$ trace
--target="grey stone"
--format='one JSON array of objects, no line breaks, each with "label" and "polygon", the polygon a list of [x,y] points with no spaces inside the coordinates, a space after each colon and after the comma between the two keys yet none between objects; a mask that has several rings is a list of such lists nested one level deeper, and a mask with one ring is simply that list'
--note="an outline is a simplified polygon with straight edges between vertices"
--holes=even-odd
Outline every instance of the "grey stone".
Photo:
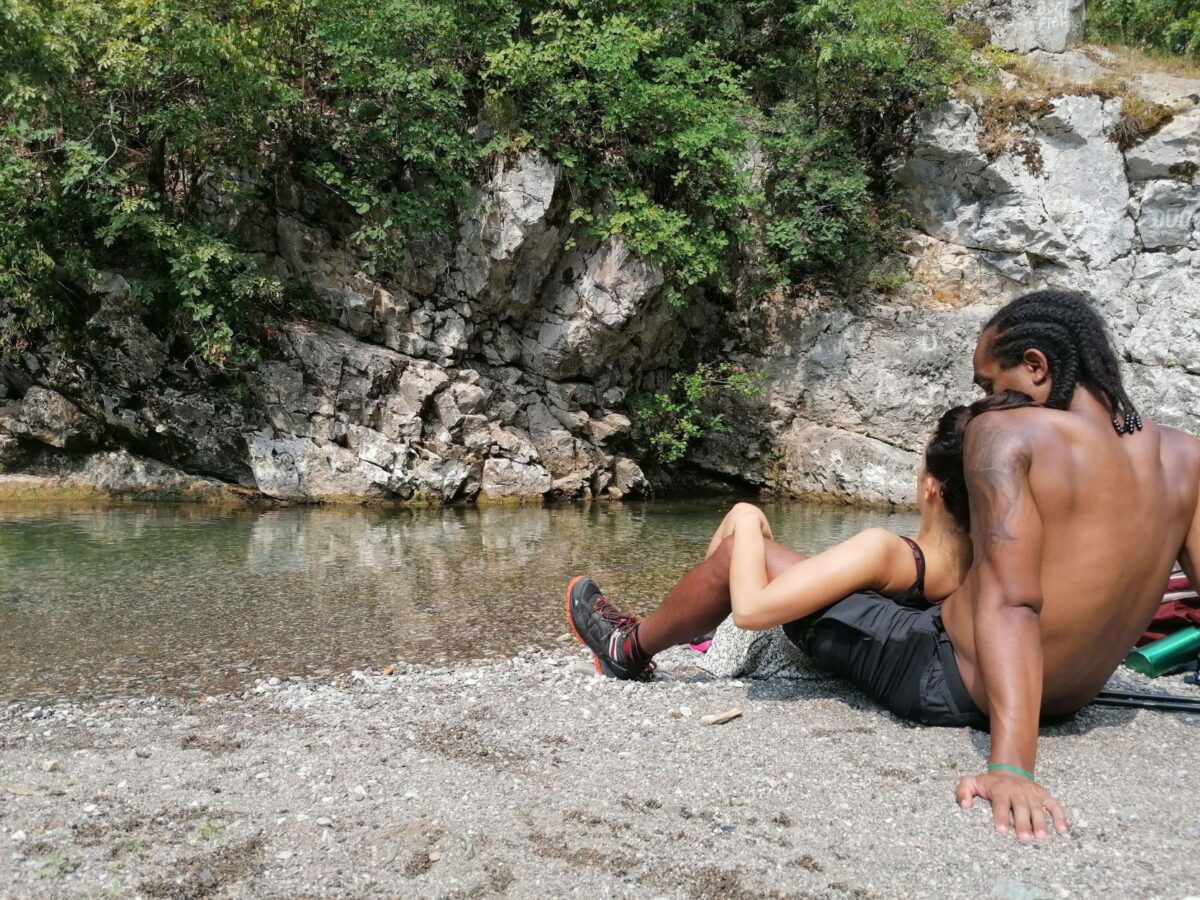
[{"label": "grey stone", "polygon": [[626,457],[617,457],[612,470],[612,479],[607,489],[608,494],[618,499],[633,496],[638,496],[648,488],[648,482],[640,466],[632,460]]},{"label": "grey stone", "polygon": [[521,463],[510,459],[490,458],[484,462],[482,473],[480,493],[481,498],[487,500],[524,500],[539,499],[551,489],[551,477],[543,467],[535,463]]},{"label": "grey stone", "polygon": [[99,437],[101,429],[99,423],[85,414],[77,406],[54,391],[35,385],[26,394],[16,419],[9,427],[17,436],[37,441],[56,448],[76,450],[93,445]]},{"label": "grey stone", "polygon": [[1126,152],[1125,157],[1129,179],[1134,180],[1178,177],[1190,180],[1200,164],[1200,109],[1193,109],[1176,115],[1152,135]]},{"label": "grey stone", "polygon": [[989,29],[990,42],[1006,50],[1021,52],[1037,50],[1059,53],[1074,47],[1082,40],[1084,20],[1084,0],[968,0],[955,11],[957,16],[967,16],[983,22]]},{"label": "grey stone", "polygon": [[1145,250],[1172,249],[1186,246],[1193,238],[1193,233],[1200,210],[1200,185],[1185,184],[1168,180],[1154,180],[1147,183],[1142,191],[1138,205],[1137,230]]}]

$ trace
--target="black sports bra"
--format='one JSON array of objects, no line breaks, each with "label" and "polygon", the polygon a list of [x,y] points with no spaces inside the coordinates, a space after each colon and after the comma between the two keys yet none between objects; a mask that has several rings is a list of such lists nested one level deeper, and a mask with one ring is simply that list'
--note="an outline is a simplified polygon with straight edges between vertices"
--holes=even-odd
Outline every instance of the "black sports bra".
[{"label": "black sports bra", "polygon": [[931,605],[925,596],[925,560],[923,552],[915,541],[904,536],[900,536],[911,549],[916,567],[916,578],[913,584],[900,594],[893,598],[898,604],[921,607]]}]

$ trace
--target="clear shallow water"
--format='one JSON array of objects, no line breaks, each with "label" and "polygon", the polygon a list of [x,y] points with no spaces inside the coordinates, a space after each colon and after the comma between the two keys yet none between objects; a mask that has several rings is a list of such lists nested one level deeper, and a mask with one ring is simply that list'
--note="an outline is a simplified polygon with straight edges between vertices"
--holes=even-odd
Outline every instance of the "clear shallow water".
[{"label": "clear shallow water", "polygon": [[[526,646],[558,646],[564,632],[562,591],[571,576],[588,571],[614,601],[636,612],[647,613],[685,570],[700,561],[713,530],[733,501],[717,500],[526,508],[409,510],[337,509],[216,510],[200,506],[0,507],[0,700],[208,693],[242,685],[256,676],[325,673],[396,661],[435,663],[511,655]],[[778,540],[810,554],[874,524],[915,534],[916,515],[780,502],[765,505]]]}]

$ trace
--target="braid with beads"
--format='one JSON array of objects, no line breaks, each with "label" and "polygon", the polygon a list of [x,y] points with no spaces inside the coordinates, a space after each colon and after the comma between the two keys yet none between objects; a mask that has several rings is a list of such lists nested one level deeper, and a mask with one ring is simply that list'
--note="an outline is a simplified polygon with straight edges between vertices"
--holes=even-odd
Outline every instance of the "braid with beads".
[{"label": "braid with beads", "polygon": [[1066,410],[1079,384],[1093,388],[1108,403],[1117,434],[1130,434],[1142,428],[1142,422],[1123,385],[1118,360],[1102,321],[1084,293],[1056,290],[1042,290],[1023,295],[1000,309],[984,327],[994,332],[990,350],[992,357],[1005,369],[1018,364],[1026,350],[1037,349],[1046,355],[1052,382],[1046,406]]}]

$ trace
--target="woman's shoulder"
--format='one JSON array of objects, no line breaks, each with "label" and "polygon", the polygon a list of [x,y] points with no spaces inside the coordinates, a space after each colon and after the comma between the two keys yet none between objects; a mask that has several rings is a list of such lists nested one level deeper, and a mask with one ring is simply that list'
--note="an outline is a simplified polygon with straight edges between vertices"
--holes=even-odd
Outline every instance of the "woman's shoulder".
[{"label": "woman's shoulder", "polygon": [[885,563],[891,564],[902,557],[912,557],[912,551],[907,541],[898,534],[891,532],[886,528],[868,528],[853,536],[846,544],[853,543],[859,551],[871,554]]},{"label": "woman's shoulder", "polygon": [[875,562],[875,567],[877,585],[876,590],[885,593],[906,588],[912,580],[909,573],[913,566],[913,555],[912,545],[903,537],[880,526],[861,531],[846,543],[853,542],[859,551],[870,556]]},{"label": "woman's shoulder", "polygon": [[903,537],[882,527],[872,527],[858,533],[852,540],[860,544],[864,549],[873,548],[883,551],[891,551],[905,549],[909,546]]}]

